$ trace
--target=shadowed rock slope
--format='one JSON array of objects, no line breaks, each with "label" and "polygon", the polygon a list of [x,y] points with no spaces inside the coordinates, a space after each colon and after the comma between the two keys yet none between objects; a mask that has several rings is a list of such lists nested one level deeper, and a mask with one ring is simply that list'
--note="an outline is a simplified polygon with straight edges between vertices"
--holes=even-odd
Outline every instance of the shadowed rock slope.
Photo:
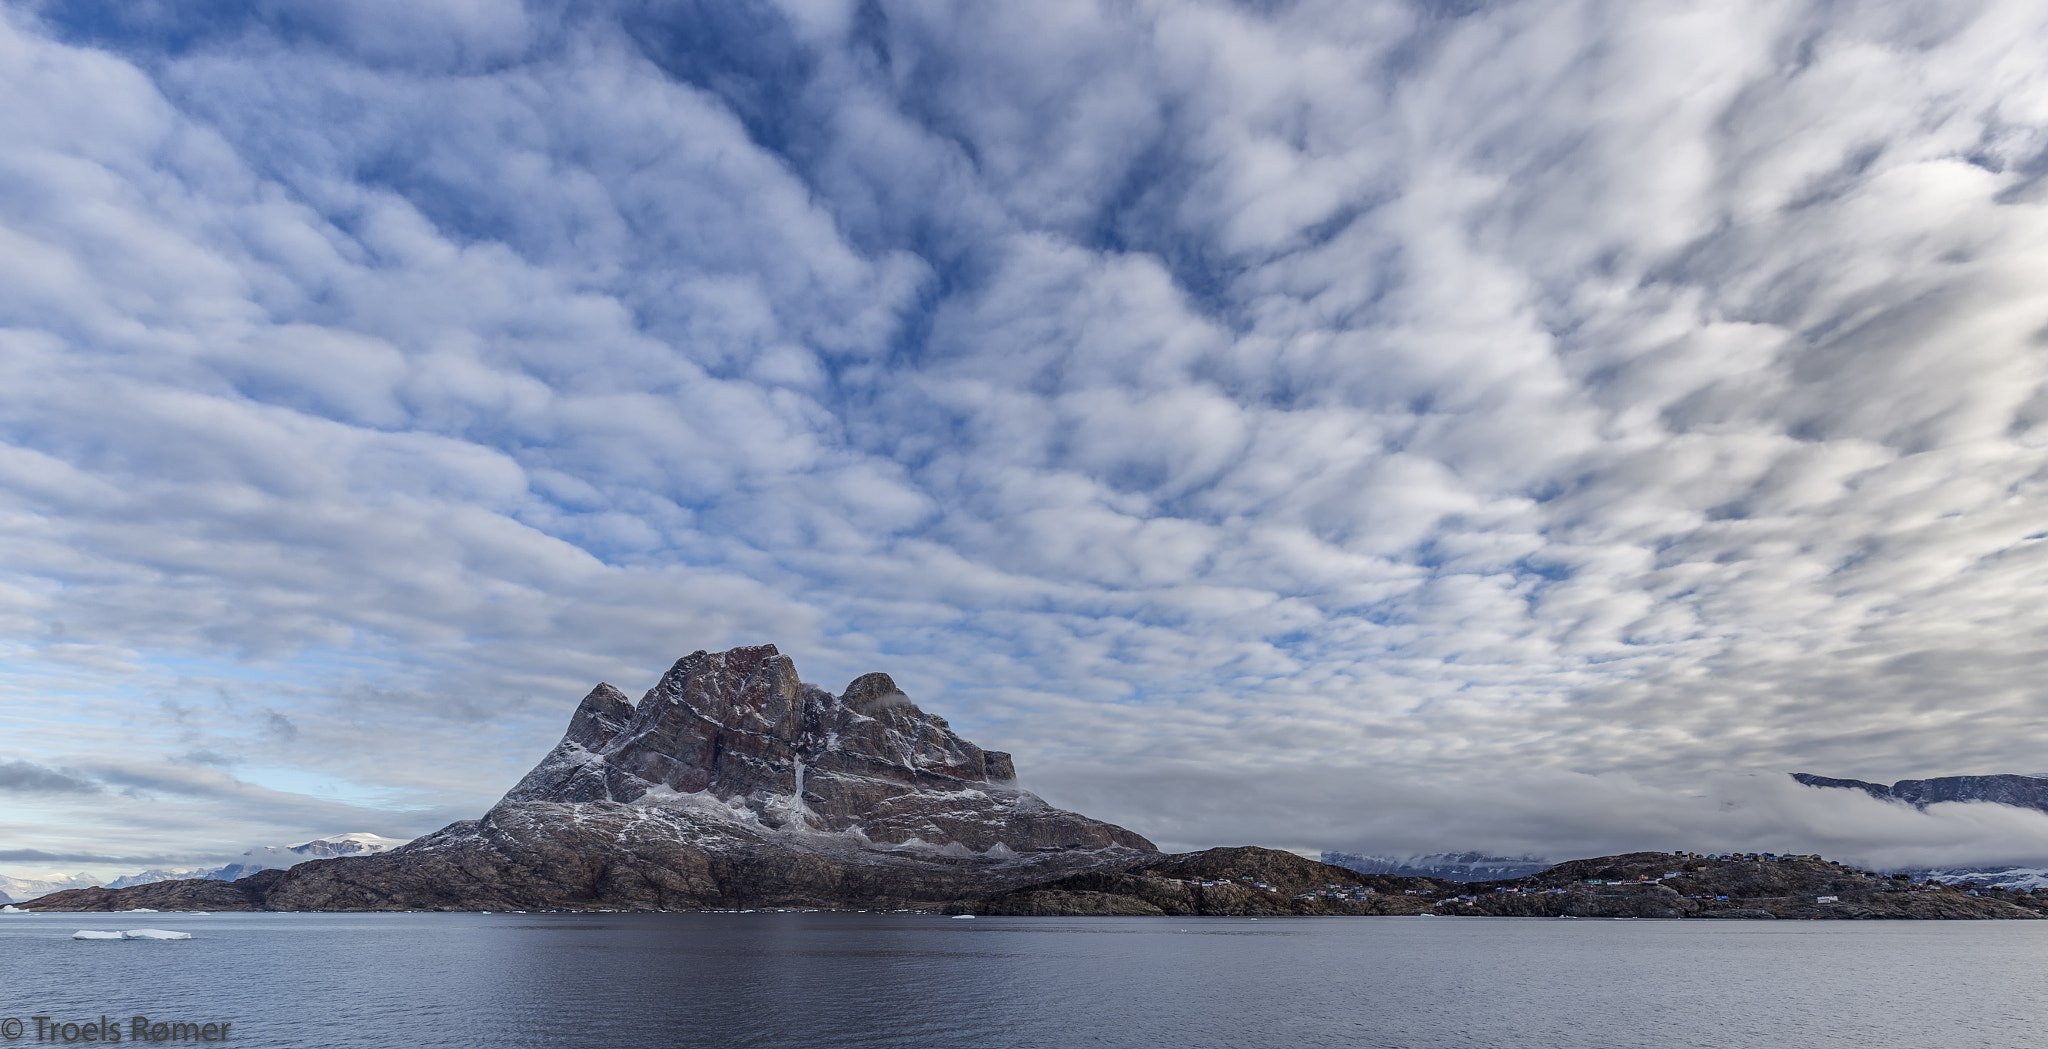
[{"label": "shadowed rock slope", "polygon": [[918,906],[981,895],[1093,868],[1122,868],[1158,855],[1149,840],[1127,830],[1053,807],[1017,786],[1010,756],[977,747],[913,704],[885,674],[865,674],[837,695],[801,682],[791,661],[770,645],[686,656],[636,703],[604,683],[583,698],[561,743],[480,820],[459,822],[384,855],[310,862],[232,883],[166,882],[120,890],[83,890],[46,897],[38,909],[177,908],[315,910]]}]

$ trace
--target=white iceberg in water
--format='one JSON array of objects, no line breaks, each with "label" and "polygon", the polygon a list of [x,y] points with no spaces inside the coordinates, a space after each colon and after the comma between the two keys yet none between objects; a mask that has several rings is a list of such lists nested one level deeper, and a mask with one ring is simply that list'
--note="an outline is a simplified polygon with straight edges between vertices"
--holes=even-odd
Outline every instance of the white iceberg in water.
[{"label": "white iceberg in water", "polygon": [[8,905],[0,906],[0,913],[18,914],[23,913],[30,913],[10,904]]},{"label": "white iceberg in water", "polygon": [[159,913],[156,909],[141,907],[129,908],[125,913]]},{"label": "white iceberg in water", "polygon": [[72,938],[79,940],[188,940],[192,938],[189,933],[158,929],[132,929],[123,931],[80,930],[74,933]]}]

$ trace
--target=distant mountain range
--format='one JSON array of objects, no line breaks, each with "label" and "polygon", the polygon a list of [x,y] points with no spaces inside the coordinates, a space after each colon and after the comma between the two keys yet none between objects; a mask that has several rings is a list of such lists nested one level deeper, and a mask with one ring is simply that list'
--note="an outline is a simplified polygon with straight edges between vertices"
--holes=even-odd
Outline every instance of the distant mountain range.
[{"label": "distant mountain range", "polygon": [[395,839],[368,832],[350,832],[324,836],[293,845],[265,846],[245,852],[240,858],[223,866],[182,869],[158,868],[120,877],[105,884],[108,889],[173,880],[196,879],[233,881],[267,869],[287,869],[309,860],[351,856],[367,856],[389,851],[409,843],[409,839]]},{"label": "distant mountain range", "polygon": [[365,832],[326,835],[293,845],[265,846],[250,850],[225,865],[184,868],[154,868],[104,881],[85,873],[66,875],[57,872],[40,878],[19,878],[0,875],[0,903],[25,902],[56,892],[103,885],[112,890],[166,881],[194,879],[232,881],[268,869],[286,869],[310,860],[350,856],[366,856],[390,851],[408,843],[408,839],[396,839]]},{"label": "distant mountain range", "polygon": [[60,873],[53,873],[40,877],[15,877],[0,875],[0,893],[8,897],[11,902],[24,902],[52,892],[88,887],[100,884],[99,880],[86,873],[67,875]]},{"label": "distant mountain range", "polygon": [[2048,812],[2048,776],[2009,774],[1943,777],[1921,780],[1901,780],[1889,786],[1859,780],[1826,777],[1805,773],[1794,773],[1792,778],[1810,787],[1860,790],[1875,798],[1902,802],[1923,808],[1930,804],[1946,802],[1986,802],[2010,805]]},{"label": "distant mountain range", "polygon": [[280,846],[267,846],[244,853],[238,860],[203,876],[214,880],[233,881],[265,869],[288,869],[309,860],[354,856],[368,856],[391,851],[410,843],[410,839],[396,839],[365,832],[350,832],[345,834],[331,835],[292,845]]},{"label": "distant mountain range", "polygon": [[[1890,785],[1796,772],[1792,778],[1813,788],[1858,790],[1875,798],[1924,808],[1931,804],[1950,802],[1977,802],[2018,806],[2048,813],[2048,774],[2003,774],[1902,780]],[[1433,879],[1468,883],[1527,877],[1551,867],[1551,862],[1533,857],[1498,857],[1474,851],[1393,857],[1326,851],[1321,854],[1322,862],[1371,875]],[[2048,887],[2048,869],[2021,867],[1951,867],[1901,871],[1921,883],[1929,878],[1946,883],[1972,882],[1982,886],[2027,889]]]},{"label": "distant mountain range", "polygon": [[1365,874],[1464,882],[1494,881],[1526,877],[1551,867],[1550,861],[1531,857],[1495,857],[1476,852],[1442,853],[1395,858],[1326,851],[1321,854],[1321,862]]},{"label": "distant mountain range", "polygon": [[[2004,774],[1942,777],[1920,780],[1901,780],[1889,786],[1860,780],[1795,773],[1793,779],[1814,788],[1859,790],[1879,800],[1894,801],[1923,808],[1931,804],[1950,802],[1974,802],[2010,805],[2048,813],[2048,774]],[[1891,872],[1906,875],[1916,882],[1934,881],[1949,884],[1972,884],[2018,891],[2048,887],[2048,870],[2030,867],[1994,866],[1910,869]]]}]

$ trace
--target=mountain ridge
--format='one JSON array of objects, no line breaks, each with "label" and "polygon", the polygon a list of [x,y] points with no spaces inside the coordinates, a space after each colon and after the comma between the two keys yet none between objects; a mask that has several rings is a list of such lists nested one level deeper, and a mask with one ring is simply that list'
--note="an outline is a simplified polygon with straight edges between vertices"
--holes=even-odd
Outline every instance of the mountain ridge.
[{"label": "mountain ridge", "polygon": [[[246,906],[274,909],[498,909],[921,905],[976,895],[1065,874],[1159,856],[1150,840],[1121,827],[1055,808],[1019,786],[1010,754],[984,749],[954,734],[944,718],[920,710],[885,673],[862,674],[837,695],[801,681],[790,658],[767,645],[685,655],[636,703],[605,682],[581,699],[560,742],[480,819],[458,822],[384,854],[304,862],[275,876],[248,879]],[[194,882],[167,882],[109,891],[170,902]],[[217,888],[191,888],[213,910],[233,905]]]},{"label": "mountain ridge", "polygon": [[1826,777],[1803,772],[1791,774],[1792,778],[1807,786],[1822,789],[1848,789],[1859,790],[1877,799],[1904,802],[1918,808],[1945,802],[1985,802],[2009,805],[2048,812],[2048,778],[2034,775],[2000,774],[1939,777],[1927,779],[1903,779],[1889,785],[1853,779]]}]

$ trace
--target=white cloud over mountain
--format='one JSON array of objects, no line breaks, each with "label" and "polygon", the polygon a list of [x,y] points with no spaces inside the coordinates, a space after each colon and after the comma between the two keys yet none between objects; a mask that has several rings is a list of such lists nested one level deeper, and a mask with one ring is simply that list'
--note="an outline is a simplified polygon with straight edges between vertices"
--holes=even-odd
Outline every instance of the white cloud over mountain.
[{"label": "white cloud over mountain", "polygon": [[1035,788],[1180,846],[1250,841],[1345,849],[1703,847],[2048,858],[2048,825],[1835,797],[1749,775],[1799,770],[1877,778],[2036,769],[2043,709],[2048,453],[2048,11],[2013,3],[1051,3],[1001,10],[936,3],[317,5],[276,1],[229,20],[144,5],[14,4],[0,21],[0,782],[0,839],[52,853],[158,855],[163,836],[235,847],[342,824],[405,836],[479,809],[552,742],[577,695],[600,677],[636,692],[685,651],[774,640],[824,686],[879,668],[981,743],[1012,750]]}]

